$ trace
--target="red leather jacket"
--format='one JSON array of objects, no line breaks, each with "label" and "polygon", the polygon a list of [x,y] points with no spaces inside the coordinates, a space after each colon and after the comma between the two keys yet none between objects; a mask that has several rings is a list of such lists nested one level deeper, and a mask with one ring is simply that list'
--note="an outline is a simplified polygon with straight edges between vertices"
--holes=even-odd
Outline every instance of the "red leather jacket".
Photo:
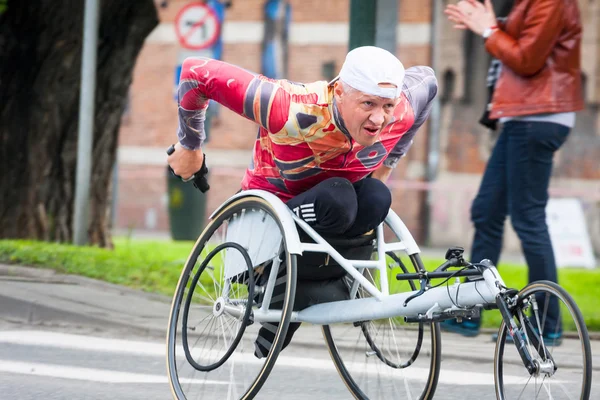
[{"label": "red leather jacket", "polygon": [[485,41],[485,46],[487,51],[502,62],[503,66],[493,96],[490,117],[494,119],[503,117],[574,111],[584,108],[581,85],[580,56],[582,29],[577,0],[516,0],[514,5],[505,23]]}]

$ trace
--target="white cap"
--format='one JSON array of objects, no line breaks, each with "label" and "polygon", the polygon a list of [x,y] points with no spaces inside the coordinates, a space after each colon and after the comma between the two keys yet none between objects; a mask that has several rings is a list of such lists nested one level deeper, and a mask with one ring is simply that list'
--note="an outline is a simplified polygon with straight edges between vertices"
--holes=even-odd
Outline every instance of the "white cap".
[{"label": "white cap", "polygon": [[[371,95],[374,95],[386,98],[396,98],[401,96],[403,80],[405,75],[405,70],[402,64],[396,56],[384,49],[372,46],[365,46],[353,49],[347,55],[339,74],[330,84],[339,79],[355,89]],[[384,83],[396,85],[394,87],[382,87],[378,85]]]}]

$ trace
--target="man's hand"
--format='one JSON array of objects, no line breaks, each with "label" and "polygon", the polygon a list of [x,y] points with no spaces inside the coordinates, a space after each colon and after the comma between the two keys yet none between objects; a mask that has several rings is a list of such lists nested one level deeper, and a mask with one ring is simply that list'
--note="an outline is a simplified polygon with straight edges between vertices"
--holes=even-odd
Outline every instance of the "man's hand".
[{"label": "man's hand", "polygon": [[176,175],[180,176],[184,180],[188,179],[202,168],[204,158],[204,154],[200,149],[196,150],[188,150],[184,148],[178,142],[175,146],[175,151],[170,155],[169,155],[167,160]]},{"label": "man's hand", "polygon": [[372,175],[371,176],[372,178],[377,179],[383,182],[384,184],[388,180],[393,170],[393,168],[388,167],[384,165],[381,165],[377,170],[373,171]]},{"label": "man's hand", "polygon": [[456,5],[452,4],[448,5],[444,11],[450,21],[454,23],[454,27],[458,29],[468,29],[481,36],[485,30],[496,25],[497,23],[491,0],[485,0],[485,5],[475,0],[461,0]]}]

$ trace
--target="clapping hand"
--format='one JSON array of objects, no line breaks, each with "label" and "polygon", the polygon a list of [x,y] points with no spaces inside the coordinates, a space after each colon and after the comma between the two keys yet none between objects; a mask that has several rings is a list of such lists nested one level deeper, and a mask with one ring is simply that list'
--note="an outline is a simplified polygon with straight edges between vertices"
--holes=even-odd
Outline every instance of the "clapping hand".
[{"label": "clapping hand", "polygon": [[491,27],[496,26],[496,17],[490,0],[485,0],[484,4],[481,3],[475,0],[462,0],[455,4],[448,5],[444,11],[450,21],[454,23],[454,27],[458,29],[468,29],[479,35],[483,34],[484,30]]}]

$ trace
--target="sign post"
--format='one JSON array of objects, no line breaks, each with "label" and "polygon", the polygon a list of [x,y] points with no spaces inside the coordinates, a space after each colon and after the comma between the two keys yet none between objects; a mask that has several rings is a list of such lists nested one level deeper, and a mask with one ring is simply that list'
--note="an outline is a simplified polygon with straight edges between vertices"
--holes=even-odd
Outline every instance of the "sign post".
[{"label": "sign post", "polygon": [[219,36],[221,28],[221,21],[213,9],[209,6],[200,2],[185,5],[178,13],[175,20],[175,29],[177,37],[181,47],[192,50],[199,50],[211,47],[217,40]]},{"label": "sign post", "polygon": [[264,7],[264,32],[262,46],[261,69],[261,73],[266,76],[275,79],[280,79],[286,77],[288,72],[288,41],[291,18],[291,6],[288,0],[266,0]]},{"label": "sign post", "polygon": [[[209,0],[205,2],[194,2],[183,7],[178,13],[175,20],[175,31],[180,47],[178,51],[175,68],[174,85],[174,96],[176,101],[183,61],[189,57],[205,57],[220,60],[222,51],[221,28],[223,23],[226,5],[218,0]],[[171,174],[167,173],[168,192],[169,200],[168,208],[170,229],[172,238],[176,240],[195,240],[203,230],[206,211],[206,195],[197,190],[193,186],[182,182]],[[212,101],[207,111],[204,126],[206,137],[204,143],[208,143],[213,116],[217,113],[218,105]],[[190,215],[189,209],[194,211],[194,215]]]},{"label": "sign post", "polygon": [[86,0],[84,15],[84,38],[81,68],[81,83],[79,115],[75,196],[73,222],[73,241],[75,245],[84,245],[88,243],[89,203],[89,197],[92,163],[93,138],[95,114],[95,102],[98,36],[99,20],[99,0]]},{"label": "sign post", "polygon": [[[222,40],[221,31],[227,6],[218,0],[210,0],[208,1],[191,3],[181,8],[175,19],[175,32],[180,45],[177,57],[174,80],[174,97],[177,101],[177,93],[183,61],[189,57],[205,57],[215,59],[221,59],[222,53]],[[206,117],[205,125],[206,143],[209,139],[212,117],[218,114],[218,103],[211,102]]]}]

